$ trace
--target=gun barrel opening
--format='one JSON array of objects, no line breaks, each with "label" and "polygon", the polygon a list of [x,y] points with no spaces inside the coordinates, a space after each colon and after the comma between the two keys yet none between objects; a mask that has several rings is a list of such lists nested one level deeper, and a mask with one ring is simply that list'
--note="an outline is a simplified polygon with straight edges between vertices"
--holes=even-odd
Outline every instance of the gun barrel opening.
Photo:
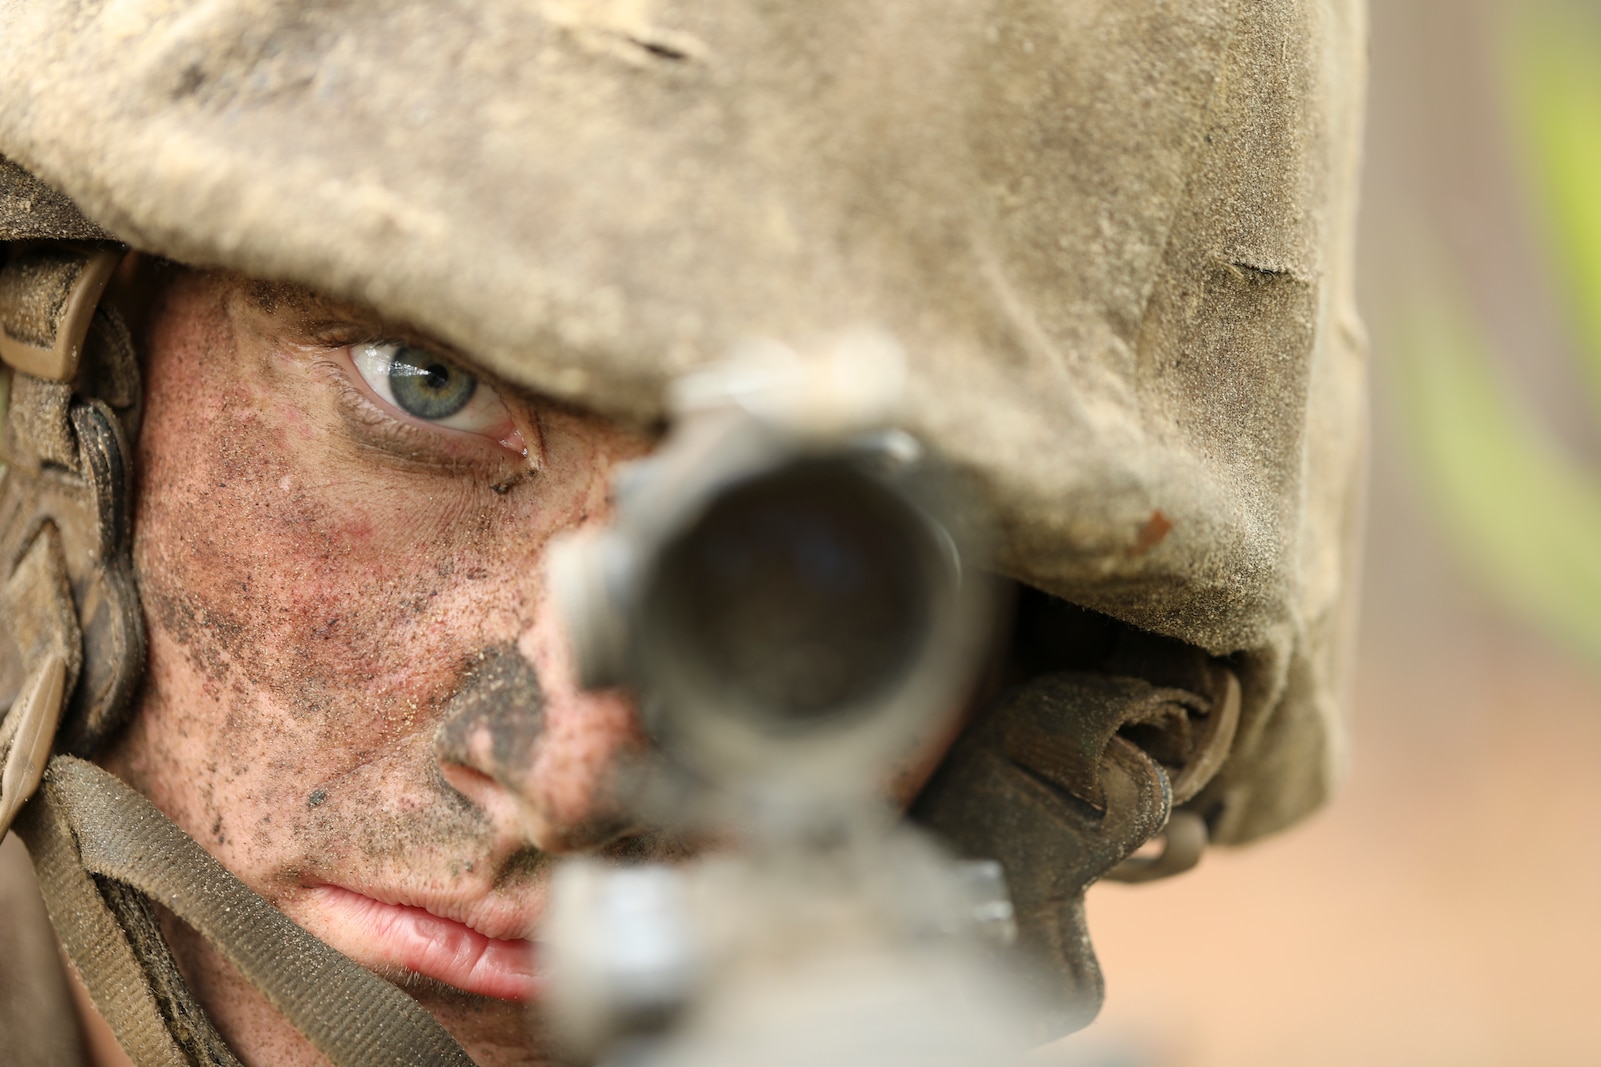
[{"label": "gun barrel opening", "polygon": [[927,642],[939,587],[955,580],[931,522],[904,499],[842,460],[808,459],[763,474],[723,494],[666,549],[646,614],[647,629],[664,640],[671,662],[720,694],[725,707],[742,709],[762,728],[775,732],[802,730],[858,711],[897,686],[915,665]]}]

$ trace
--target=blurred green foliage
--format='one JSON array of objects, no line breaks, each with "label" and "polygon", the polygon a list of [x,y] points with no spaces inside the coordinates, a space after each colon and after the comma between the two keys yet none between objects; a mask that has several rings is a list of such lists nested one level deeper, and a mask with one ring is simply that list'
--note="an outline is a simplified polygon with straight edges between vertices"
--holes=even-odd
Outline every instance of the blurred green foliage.
[{"label": "blurred green foliage", "polygon": [[[1469,308],[1442,283],[1432,292],[1417,293],[1401,324],[1395,360],[1402,410],[1427,487],[1451,537],[1493,589],[1518,612],[1601,663],[1601,475],[1564,454],[1526,413],[1495,369],[1482,328]],[[1601,20],[1567,3],[1519,4],[1504,39],[1507,93],[1518,152],[1562,286],[1597,419],[1601,425]]]},{"label": "blurred green foliage", "polygon": [[1581,343],[1587,376],[1601,416],[1601,16],[1601,12],[1554,4],[1533,3],[1520,9],[1509,35],[1508,81],[1526,169],[1534,189],[1548,244],[1556,258],[1569,309]]}]

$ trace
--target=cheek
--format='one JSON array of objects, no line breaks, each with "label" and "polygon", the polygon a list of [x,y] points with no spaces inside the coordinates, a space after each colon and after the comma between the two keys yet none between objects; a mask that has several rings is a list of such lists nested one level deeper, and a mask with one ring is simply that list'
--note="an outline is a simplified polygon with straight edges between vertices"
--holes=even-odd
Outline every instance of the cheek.
[{"label": "cheek", "polygon": [[136,560],[151,622],[185,650],[193,665],[214,683],[243,681],[268,691],[297,717],[317,716],[351,700],[353,691],[385,690],[404,707],[427,697],[429,673],[454,671],[451,638],[482,641],[482,619],[471,619],[475,588],[512,611],[523,594],[488,536],[475,536],[474,524],[442,523],[440,513],[462,511],[456,493],[434,493],[399,507],[358,470],[347,469],[318,444],[301,441],[281,423],[272,400],[220,392],[206,399],[210,416],[177,426],[151,420],[159,435],[147,452],[148,485],[137,527]]},{"label": "cheek", "polygon": [[534,478],[501,496],[480,478],[398,469],[343,442],[307,375],[281,382],[253,369],[249,354],[219,360],[217,352],[238,351],[225,316],[191,317],[190,327],[153,338],[147,420],[141,446],[135,557],[153,640],[167,642],[210,699],[193,702],[197,715],[209,707],[218,742],[235,748],[287,717],[313,756],[330,763],[368,758],[375,749],[431,725],[432,712],[482,649],[512,642],[526,628],[539,598],[537,558],[551,531],[577,518],[589,493],[576,492],[565,506]]}]

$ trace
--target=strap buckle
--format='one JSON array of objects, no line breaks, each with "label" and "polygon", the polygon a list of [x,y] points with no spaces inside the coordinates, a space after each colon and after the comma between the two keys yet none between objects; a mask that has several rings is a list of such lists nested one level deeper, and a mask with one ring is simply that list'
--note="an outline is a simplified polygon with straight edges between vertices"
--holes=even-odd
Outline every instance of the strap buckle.
[{"label": "strap buckle", "polygon": [[121,248],[98,246],[81,249],[71,245],[40,244],[13,255],[0,271],[0,360],[14,369],[52,382],[73,383],[76,379],[93,315],[124,253]]}]

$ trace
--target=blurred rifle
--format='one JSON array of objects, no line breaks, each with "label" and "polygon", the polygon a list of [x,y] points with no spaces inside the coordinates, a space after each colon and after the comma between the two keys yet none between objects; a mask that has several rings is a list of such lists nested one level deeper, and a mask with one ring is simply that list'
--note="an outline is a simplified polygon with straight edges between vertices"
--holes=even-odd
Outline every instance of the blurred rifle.
[{"label": "blurred rifle", "polygon": [[618,479],[614,524],[553,549],[551,579],[586,687],[629,686],[661,759],[639,775],[635,801],[651,821],[732,845],[680,865],[618,868],[577,860],[558,871],[546,933],[552,971],[551,1021],[572,1054],[610,1064],[995,1065],[1019,1059],[1033,1032],[1028,997],[1000,957],[1016,931],[999,865],[954,862],[889,805],[887,783],[920,749],[952,735],[980,667],[993,615],[969,515],[914,438],[887,428],[900,387],[900,361],[891,343],[857,336],[814,362],[771,347],[679,383],[668,442]]}]

